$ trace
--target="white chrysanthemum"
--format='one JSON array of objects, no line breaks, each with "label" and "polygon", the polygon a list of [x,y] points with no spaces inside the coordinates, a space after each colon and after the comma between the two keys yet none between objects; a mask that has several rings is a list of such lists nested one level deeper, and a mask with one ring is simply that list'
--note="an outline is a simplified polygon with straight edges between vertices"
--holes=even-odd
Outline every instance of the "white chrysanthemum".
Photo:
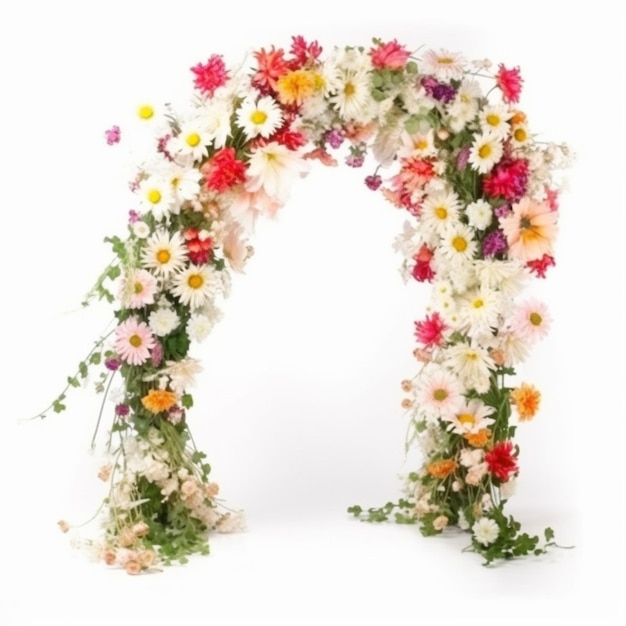
[{"label": "white chrysanthemum", "polygon": [[497,291],[483,286],[477,289],[474,289],[456,298],[459,313],[461,321],[466,333],[469,337],[476,338],[493,334],[493,329],[498,328],[499,320],[502,313],[501,296]]},{"label": "white chrysanthemum", "polygon": [[459,214],[461,207],[459,197],[452,191],[446,190],[429,194],[423,202],[420,218],[420,230],[425,233],[438,235],[440,237],[444,236],[448,228],[453,225],[459,225]]},{"label": "white chrysanthemum", "polygon": [[482,517],[474,523],[472,527],[472,531],[475,539],[484,546],[487,546],[491,544],[498,538],[499,530],[497,523],[492,518]]},{"label": "white chrysanthemum", "polygon": [[[489,416],[493,414],[495,408],[485,405],[480,399],[472,399],[467,402],[458,413],[448,420],[450,423],[449,429],[453,432],[460,435],[469,434],[475,434],[481,430],[489,427],[495,420]],[[467,467],[478,464],[482,461],[482,450],[478,449],[471,452],[467,451],[470,455],[473,454],[472,458],[468,457],[467,452],[464,459],[462,450],[461,463]]]},{"label": "white chrysanthemum", "polygon": [[257,147],[251,154],[247,173],[248,179],[246,186],[246,191],[253,192],[262,189],[270,198],[284,204],[289,194],[291,184],[296,174],[301,175],[309,171],[309,164],[299,154],[276,142],[271,142],[266,145]]},{"label": "white chrysanthemum", "polygon": [[484,393],[489,389],[491,372],[496,368],[494,361],[487,351],[487,350],[479,346],[473,346],[467,343],[461,342],[445,349],[442,354],[442,361],[443,365],[456,372],[463,384],[468,388],[474,389],[479,393]]},{"label": "white chrysanthemum", "polygon": [[232,105],[230,99],[214,98],[208,100],[203,104],[202,113],[202,117],[209,140],[213,141],[213,145],[217,149],[224,147],[231,132],[231,119],[233,111]]},{"label": "white chrysanthemum", "polygon": [[437,252],[440,252],[448,260],[454,263],[472,260],[477,250],[477,242],[474,238],[474,231],[469,227],[459,222],[449,224],[442,236],[441,245]]},{"label": "white chrysanthemum", "polygon": [[463,78],[466,60],[460,53],[448,51],[444,49],[440,49],[439,51],[431,50],[426,51],[423,55],[420,69],[423,74],[430,74],[442,81],[449,81],[455,79],[459,79]]},{"label": "white chrysanthemum", "polygon": [[208,147],[214,139],[209,131],[204,113],[202,117],[198,116],[185,119],[180,122],[180,130],[178,134],[169,141],[168,146],[168,150],[175,154],[179,154],[183,156],[190,156],[197,162],[208,155]]},{"label": "white chrysanthemum", "polygon": [[505,297],[511,299],[517,296],[524,288],[530,276],[522,261],[518,259],[506,260],[485,259],[474,261],[474,268],[478,279],[481,284],[486,287],[499,290]]},{"label": "white chrysanthemum", "polygon": [[479,114],[479,122],[481,130],[483,134],[491,134],[501,140],[503,140],[508,136],[510,128],[508,121],[512,116],[510,109],[504,104],[494,104],[485,107]]},{"label": "white chrysanthemum", "polygon": [[167,335],[177,328],[180,322],[180,319],[176,312],[170,308],[166,307],[164,308],[158,308],[150,314],[148,322],[149,326],[155,335],[162,337]]},{"label": "white chrysanthemum", "polygon": [[422,158],[437,155],[437,149],[435,145],[434,129],[427,126],[412,134],[403,131],[400,136],[400,146],[397,150],[397,157],[401,159],[406,158],[408,159],[417,157]]},{"label": "white chrysanthemum", "polygon": [[166,367],[161,371],[170,378],[170,388],[175,392],[182,395],[186,389],[194,386],[196,375],[201,372],[203,368],[198,360],[191,358],[186,358],[179,361],[166,361]]},{"label": "white chrysanthemum", "polygon": [[187,333],[191,340],[199,343],[205,340],[213,329],[214,323],[210,318],[205,315],[199,314],[192,314],[188,322],[186,329]]},{"label": "white chrysanthemum", "polygon": [[198,309],[211,301],[215,296],[220,281],[215,272],[209,265],[197,266],[193,265],[173,275],[171,292],[178,298],[181,303],[190,306],[192,310]]},{"label": "white chrysanthemum", "polygon": [[370,109],[370,105],[372,101],[370,92],[371,88],[369,75],[364,71],[357,71],[355,72],[341,72],[334,82],[336,89],[335,93],[330,97],[330,101],[336,108],[341,118],[346,121],[367,122],[372,116]]},{"label": "white chrysanthemum", "polygon": [[479,230],[484,230],[491,224],[493,216],[493,210],[490,204],[484,200],[478,200],[468,205],[465,212],[470,226]]},{"label": "white chrysanthemum", "polygon": [[530,345],[526,339],[514,332],[505,331],[499,333],[492,344],[494,350],[502,355],[503,364],[508,367],[513,367],[525,361],[529,357]]},{"label": "white chrysanthemum", "polygon": [[150,235],[151,230],[147,223],[141,220],[134,222],[131,226],[132,233],[139,239],[145,239]]},{"label": "white chrysanthemum", "polygon": [[476,136],[472,144],[468,161],[473,168],[482,174],[489,173],[496,163],[500,161],[503,155],[503,147],[501,139],[491,133],[487,133]]},{"label": "white chrysanthemum", "polygon": [[453,132],[459,132],[468,124],[473,121],[478,112],[478,106],[479,100],[482,96],[481,88],[477,81],[473,80],[464,80],[461,84],[457,92],[455,99],[447,108],[448,121],[448,125]]},{"label": "white chrysanthemum", "polygon": [[154,215],[155,219],[159,220],[169,215],[170,211],[175,204],[175,200],[170,182],[167,178],[159,176],[151,176],[140,182],[138,189],[140,206],[145,209],[150,211]]},{"label": "white chrysanthemum", "polygon": [[439,418],[449,419],[463,406],[464,400],[463,394],[465,389],[453,372],[448,369],[434,364],[423,370],[415,386],[415,399],[420,413],[429,421],[433,421]]},{"label": "white chrysanthemum", "polygon": [[417,231],[411,223],[406,219],[403,224],[403,232],[394,238],[393,247],[394,251],[399,252],[405,259],[410,260],[414,258],[422,243],[418,236]]},{"label": "white chrysanthemum", "polygon": [[282,122],[282,117],[281,110],[277,102],[270,95],[258,98],[247,98],[243,101],[236,114],[236,122],[238,127],[242,128],[247,137],[251,139],[260,135],[265,138],[269,138],[280,126]]},{"label": "white chrysanthemum", "polygon": [[184,201],[191,200],[197,196],[200,190],[200,181],[203,175],[198,168],[193,167],[192,162],[186,167],[175,163],[172,163],[167,173],[176,202],[178,209]]},{"label": "white chrysanthemum", "polygon": [[187,257],[187,253],[185,245],[181,235],[177,232],[170,234],[163,230],[159,230],[153,234],[147,242],[141,253],[141,262],[144,267],[153,269],[159,274],[166,277],[173,273],[182,269],[186,263]]}]

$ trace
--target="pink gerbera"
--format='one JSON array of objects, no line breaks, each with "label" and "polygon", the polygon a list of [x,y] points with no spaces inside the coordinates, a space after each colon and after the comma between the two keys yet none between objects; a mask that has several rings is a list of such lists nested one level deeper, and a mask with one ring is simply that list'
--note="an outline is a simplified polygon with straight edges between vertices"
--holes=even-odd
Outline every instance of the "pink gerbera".
[{"label": "pink gerbera", "polygon": [[551,318],[545,304],[535,299],[531,299],[516,306],[514,310],[508,325],[511,331],[528,341],[536,341],[543,338],[548,334],[551,322]]},{"label": "pink gerbera", "polygon": [[198,64],[190,69],[195,74],[194,85],[200,91],[212,97],[216,89],[224,85],[228,79],[228,75],[222,55],[213,54],[205,64]]},{"label": "pink gerbera", "polygon": [[509,103],[517,103],[519,100],[523,80],[522,80],[519,67],[516,67],[512,69],[507,69],[503,64],[499,64],[499,68],[495,78],[496,79],[496,83],[502,92],[504,102]]},{"label": "pink gerbera", "polygon": [[415,335],[418,341],[426,347],[436,346],[440,346],[443,341],[443,333],[448,328],[437,311],[431,315],[427,315],[424,321],[415,322]]},{"label": "pink gerbera", "polygon": [[157,289],[157,282],[155,277],[148,271],[144,269],[139,269],[130,272],[122,278],[120,285],[120,296],[123,306],[133,309],[140,308],[154,303],[154,299]]},{"label": "pink gerbera", "polygon": [[155,339],[148,325],[144,322],[139,322],[136,317],[130,317],[119,325],[115,331],[115,341],[114,348],[119,357],[131,365],[141,365],[150,358],[150,351],[155,345]]},{"label": "pink gerbera", "polygon": [[518,258],[526,262],[541,258],[546,254],[553,255],[552,245],[557,233],[557,212],[552,210],[548,202],[536,202],[525,196],[520,202],[513,205],[511,211],[507,216],[500,218],[501,229],[506,237],[509,248],[509,255],[513,258]]},{"label": "pink gerbera", "polygon": [[370,49],[369,53],[374,67],[378,69],[386,69],[395,70],[402,69],[405,65],[411,53],[402,46],[395,39],[385,44],[380,43],[378,47]]},{"label": "pink gerbera", "polygon": [[435,420],[439,418],[446,420],[450,420],[461,410],[464,405],[463,387],[457,377],[448,369],[436,366],[429,370],[423,372],[416,384],[415,393],[415,398],[420,410],[424,413],[427,419]]}]

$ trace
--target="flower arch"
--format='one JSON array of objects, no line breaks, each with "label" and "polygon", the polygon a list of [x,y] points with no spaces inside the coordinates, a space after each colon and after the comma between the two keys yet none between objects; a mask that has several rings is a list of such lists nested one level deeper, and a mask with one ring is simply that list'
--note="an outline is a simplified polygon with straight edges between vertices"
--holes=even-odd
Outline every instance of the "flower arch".
[{"label": "flower arch", "polygon": [[[539,407],[541,391],[526,381],[512,383],[516,365],[525,360],[533,343],[547,334],[551,319],[545,303],[523,296],[524,286],[545,275],[555,263],[553,246],[558,226],[558,172],[567,166],[568,146],[537,141],[519,104],[522,84],[520,68],[468,60],[462,54],[445,50],[411,51],[397,41],[373,40],[369,47],[336,47],[326,58],[320,45],[295,36],[288,51],[274,46],[255,51],[239,67],[229,67],[218,53],[191,68],[194,91],[185,107],[139,105],[138,139],[146,143],[129,184],[135,200],[125,236],[105,237],[115,254],[82,304],[102,298],[114,306],[115,326],[101,337],[47,411],[63,412],[68,388],[79,386],[92,368],[101,368],[96,390],[107,398],[113,379],[121,379],[122,389],[115,401],[107,445],[108,460],[98,475],[111,486],[104,505],[105,533],[97,543],[103,560],[135,573],[208,551],[207,531],[232,531],[243,525],[242,515],[223,506],[205,454],[195,447],[187,418],[194,401],[191,391],[201,367],[192,353],[220,319],[220,299],[229,295],[231,272],[241,272],[252,255],[250,238],[259,217],[273,217],[288,199],[293,180],[306,175],[313,162],[361,168],[369,158],[375,163],[363,182],[406,216],[405,226],[394,242],[405,280],[431,284],[433,296],[414,324],[416,371],[401,382],[412,445],[421,448],[423,465],[407,475],[404,498],[379,508],[350,507],[349,512],[365,520],[416,523],[424,535],[438,534],[451,525],[469,531],[472,546],[486,561],[543,552],[554,541],[550,528],[542,538],[521,532],[520,525],[503,511],[519,469],[516,426],[533,418]],[[117,145],[129,131],[114,126],[104,133],[107,144]]]}]

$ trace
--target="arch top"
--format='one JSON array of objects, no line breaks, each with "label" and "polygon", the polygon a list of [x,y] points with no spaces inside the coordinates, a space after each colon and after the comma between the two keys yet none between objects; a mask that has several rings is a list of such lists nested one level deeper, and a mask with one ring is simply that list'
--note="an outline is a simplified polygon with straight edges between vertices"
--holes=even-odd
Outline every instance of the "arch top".
[{"label": "arch top", "polygon": [[[236,529],[242,518],[221,508],[204,454],[195,448],[186,419],[194,401],[191,391],[201,367],[194,351],[220,319],[220,299],[229,295],[231,272],[243,272],[251,257],[254,226],[259,217],[273,217],[287,203],[293,183],[306,174],[313,163],[364,169],[363,184],[406,215],[405,227],[394,242],[404,279],[433,285],[428,312],[414,323],[416,373],[401,382],[412,440],[422,447],[424,466],[407,477],[408,496],[392,508],[370,509],[366,519],[387,519],[395,509],[398,521],[418,523],[424,534],[439,534],[450,524],[471,530],[472,547],[489,561],[542,549],[539,538],[524,539],[501,511],[519,469],[513,437],[518,423],[530,420],[538,410],[540,393],[533,385],[507,383],[534,343],[548,332],[550,316],[544,303],[522,297],[524,285],[531,279],[544,278],[553,264],[559,212],[559,172],[568,166],[569,150],[565,143],[538,143],[521,103],[522,70],[487,60],[472,60],[453,50],[412,48],[395,40],[373,39],[369,46],[344,46],[325,51],[317,42],[294,36],[288,49],[269,45],[251,52],[241,64],[229,66],[218,52],[190,67],[190,96],[182,106],[145,101],[136,105],[136,124],[113,126],[104,133],[108,145],[128,144],[136,156],[130,182],[133,203],[125,235],[106,238],[115,255],[83,302],[105,298],[114,308],[116,327],[110,336],[101,338],[69,382],[72,387],[92,367],[102,367],[102,390],[114,374],[122,377],[125,389],[113,411],[108,449],[115,459],[104,472],[112,487],[103,551],[106,561],[133,573],[149,569],[157,558],[166,562],[207,550],[206,531]],[[64,411],[64,392],[51,405],[52,411]],[[364,514],[360,507],[350,508],[357,517]]]}]

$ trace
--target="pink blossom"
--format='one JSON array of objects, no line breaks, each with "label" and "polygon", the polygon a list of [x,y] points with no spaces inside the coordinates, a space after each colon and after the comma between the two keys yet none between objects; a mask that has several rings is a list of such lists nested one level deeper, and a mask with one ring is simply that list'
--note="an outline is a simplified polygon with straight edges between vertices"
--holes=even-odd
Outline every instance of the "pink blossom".
[{"label": "pink blossom", "polygon": [[194,82],[194,86],[202,92],[212,97],[216,89],[224,85],[228,79],[228,75],[222,55],[213,54],[204,65],[200,63],[190,69],[195,74]]},{"label": "pink blossom", "polygon": [[395,39],[385,44],[379,44],[377,48],[370,49],[369,53],[374,67],[378,69],[384,69],[397,70],[403,68],[411,53],[402,46]]},{"label": "pink blossom", "polygon": [[141,322],[135,317],[131,317],[120,323],[120,324],[115,330],[115,342],[114,347],[116,352],[121,359],[132,365],[142,365],[151,357],[150,350],[155,346],[155,339],[149,327],[145,322]]},{"label": "pink blossom", "polygon": [[517,103],[520,97],[523,80],[522,80],[519,67],[516,67],[512,69],[506,69],[503,64],[499,64],[499,68],[495,78],[497,86],[501,89],[504,102],[509,103]]},{"label": "pink blossom", "polygon": [[418,341],[426,347],[436,346],[440,346],[443,340],[443,333],[448,328],[437,311],[431,315],[427,315],[424,321],[415,322],[415,335]]},{"label": "pink blossom", "polygon": [[115,125],[105,132],[105,138],[108,145],[113,145],[119,143],[121,136],[121,132],[119,126]]}]

